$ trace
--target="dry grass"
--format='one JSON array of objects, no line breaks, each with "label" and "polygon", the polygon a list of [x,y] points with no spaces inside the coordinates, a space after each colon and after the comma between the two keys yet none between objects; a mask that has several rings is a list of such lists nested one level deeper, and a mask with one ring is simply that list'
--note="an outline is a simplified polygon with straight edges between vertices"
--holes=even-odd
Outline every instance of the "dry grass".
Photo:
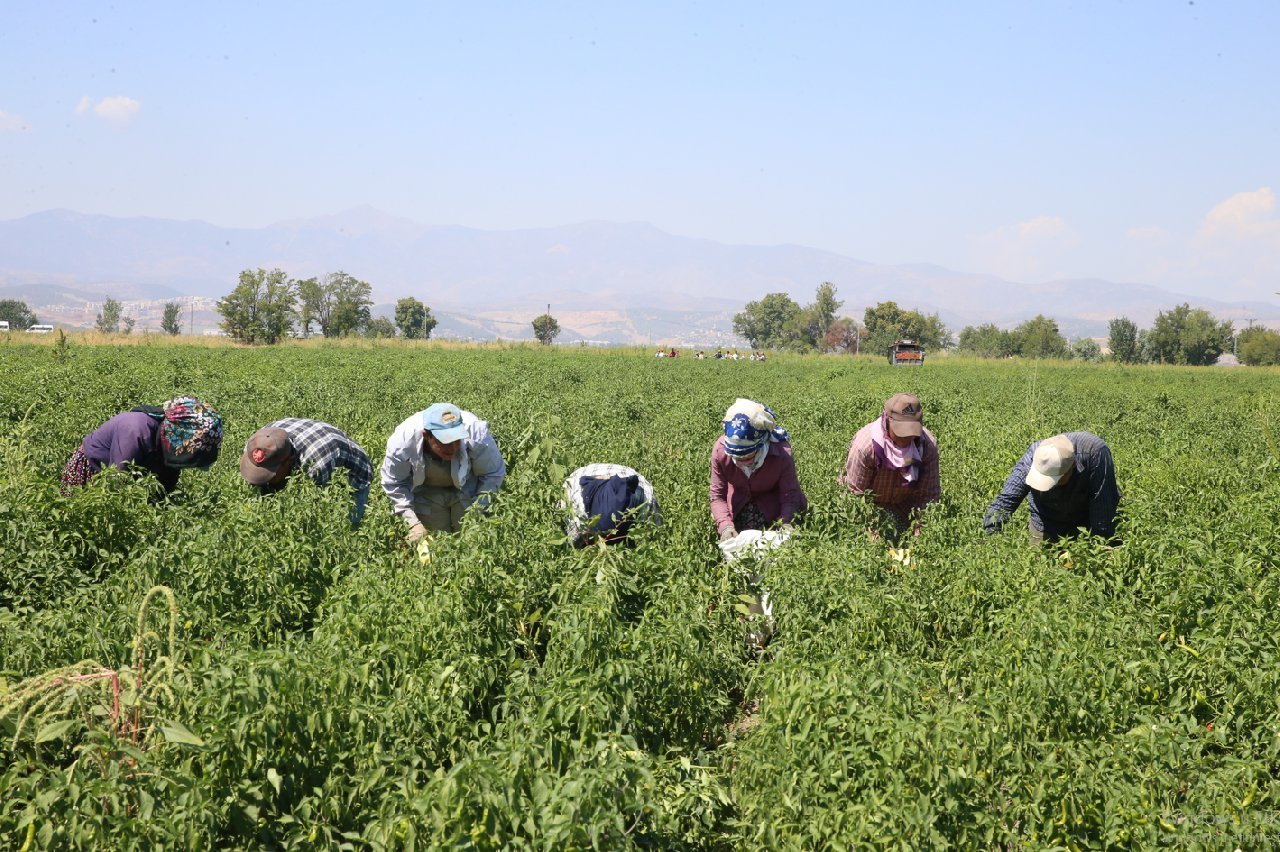
[{"label": "dry grass", "polygon": [[[446,339],[408,340],[401,338],[364,338],[360,337],[326,338],[317,336],[306,339],[287,339],[275,345],[281,348],[324,349],[332,348],[355,349],[386,349],[534,351],[545,348],[535,341],[498,340],[494,341],[459,341]],[[260,348],[221,336],[187,335],[172,336],[151,331],[136,332],[129,334],[99,332],[95,330],[65,330],[65,343],[69,346],[121,346],[125,347],[152,346],[181,346],[203,348]],[[0,333],[0,348],[9,345],[31,345],[55,348],[60,345],[60,329],[48,334],[28,334],[21,332]],[[647,347],[600,347],[565,344],[550,347],[555,350],[594,351],[623,351],[648,352]]]}]

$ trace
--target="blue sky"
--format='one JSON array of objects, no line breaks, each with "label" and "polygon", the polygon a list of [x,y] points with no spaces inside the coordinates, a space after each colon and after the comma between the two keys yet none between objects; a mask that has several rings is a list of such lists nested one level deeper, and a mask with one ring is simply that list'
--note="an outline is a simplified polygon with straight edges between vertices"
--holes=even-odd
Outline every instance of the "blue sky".
[{"label": "blue sky", "polygon": [[501,229],[551,226],[587,220],[646,221],[675,234],[746,244],[797,243],[879,263],[925,262],[1031,282],[1080,275],[1144,282],[1191,294],[1271,299],[1280,286],[1280,2],[753,3],[55,3],[7,0],[0,17],[0,220],[57,207],[111,215],[195,219],[248,228],[366,205],[422,223]]}]

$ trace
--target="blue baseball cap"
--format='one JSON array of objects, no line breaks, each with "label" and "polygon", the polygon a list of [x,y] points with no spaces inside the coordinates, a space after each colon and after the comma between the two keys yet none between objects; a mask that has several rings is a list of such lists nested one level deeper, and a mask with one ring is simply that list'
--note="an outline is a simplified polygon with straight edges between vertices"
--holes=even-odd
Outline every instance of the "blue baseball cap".
[{"label": "blue baseball cap", "polygon": [[463,422],[461,410],[456,406],[450,403],[435,403],[423,412],[423,428],[430,431],[435,438],[442,443],[449,444],[464,438],[467,434],[467,430]]}]

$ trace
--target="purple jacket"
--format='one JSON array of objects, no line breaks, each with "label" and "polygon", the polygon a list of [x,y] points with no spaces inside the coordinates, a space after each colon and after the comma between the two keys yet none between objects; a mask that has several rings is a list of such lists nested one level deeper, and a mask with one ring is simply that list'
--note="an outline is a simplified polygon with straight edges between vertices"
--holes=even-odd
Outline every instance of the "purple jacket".
[{"label": "purple jacket", "polygon": [[787,442],[772,443],[764,462],[750,477],[746,476],[725,452],[722,438],[716,440],[711,457],[710,488],[710,501],[711,511],[718,532],[734,524],[734,517],[750,502],[754,502],[768,523],[790,523],[795,515],[807,507],[807,499],[798,481],[795,465],[790,446]]},{"label": "purple jacket", "polygon": [[90,472],[95,475],[108,466],[124,470],[131,466],[148,471],[158,479],[168,493],[177,486],[180,469],[166,466],[159,444],[160,420],[143,412],[123,412],[112,417],[83,440],[82,449],[90,463]]}]

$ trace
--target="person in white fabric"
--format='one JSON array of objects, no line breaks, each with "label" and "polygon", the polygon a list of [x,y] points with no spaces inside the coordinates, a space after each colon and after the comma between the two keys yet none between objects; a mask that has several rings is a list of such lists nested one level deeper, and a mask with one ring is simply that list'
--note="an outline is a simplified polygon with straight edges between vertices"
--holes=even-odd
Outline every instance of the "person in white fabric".
[{"label": "person in white fabric", "polygon": [[581,467],[572,472],[563,484],[565,496],[560,505],[569,512],[565,528],[575,547],[582,548],[600,538],[610,545],[624,541],[637,521],[660,523],[659,507],[651,484],[632,468],[620,464],[596,463]]}]

